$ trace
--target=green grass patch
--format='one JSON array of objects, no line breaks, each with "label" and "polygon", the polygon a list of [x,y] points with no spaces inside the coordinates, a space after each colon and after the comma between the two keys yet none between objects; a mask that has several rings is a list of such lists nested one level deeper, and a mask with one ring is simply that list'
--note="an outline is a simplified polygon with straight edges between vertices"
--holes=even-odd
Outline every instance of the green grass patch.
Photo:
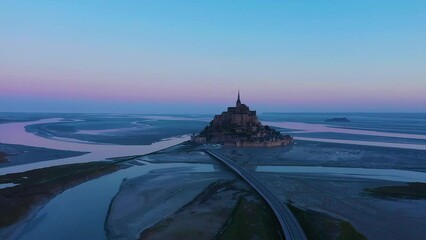
[{"label": "green grass patch", "polygon": [[350,239],[357,240],[366,240],[367,238],[356,230],[349,222],[344,221],[340,221],[340,230],[341,228],[340,234],[338,238],[338,240],[346,240]]},{"label": "green grass patch", "polygon": [[281,227],[274,214],[264,201],[258,200],[252,200],[248,201],[245,197],[241,197],[230,218],[224,228],[219,234],[220,235],[216,238],[221,240],[246,239],[282,239],[281,234]]},{"label": "green grass patch", "polygon": [[341,240],[366,240],[366,237],[360,233],[348,222],[330,216],[326,214],[311,210],[303,210],[296,207],[288,203],[288,206],[298,221],[304,231],[306,235],[309,240],[328,240],[332,239]]}]

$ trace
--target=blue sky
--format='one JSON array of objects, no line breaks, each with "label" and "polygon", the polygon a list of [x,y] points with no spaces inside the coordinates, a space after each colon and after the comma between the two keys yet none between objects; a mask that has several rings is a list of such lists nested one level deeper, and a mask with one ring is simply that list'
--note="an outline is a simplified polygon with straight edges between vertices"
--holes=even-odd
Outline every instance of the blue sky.
[{"label": "blue sky", "polygon": [[244,101],[260,111],[304,112],[308,111],[405,112],[424,112],[426,104],[426,1],[360,1],[76,1],[0,1],[0,102],[0,111],[39,111],[164,112],[190,112],[213,113],[234,102],[237,89],[241,89]]}]

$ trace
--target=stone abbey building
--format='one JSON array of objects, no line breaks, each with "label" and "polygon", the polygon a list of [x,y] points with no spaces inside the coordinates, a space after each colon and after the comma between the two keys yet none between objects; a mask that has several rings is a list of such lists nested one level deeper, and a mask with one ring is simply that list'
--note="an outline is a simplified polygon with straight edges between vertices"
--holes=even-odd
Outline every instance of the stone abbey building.
[{"label": "stone abbey building", "polygon": [[288,145],[293,141],[292,137],[288,135],[284,135],[268,126],[263,126],[256,116],[256,111],[251,111],[247,105],[241,103],[240,94],[238,91],[238,96],[235,107],[228,107],[227,111],[223,112],[219,115],[215,115],[214,119],[210,123],[199,135],[193,135],[191,138],[192,141],[198,143],[211,143],[240,146],[257,146],[264,147]]}]

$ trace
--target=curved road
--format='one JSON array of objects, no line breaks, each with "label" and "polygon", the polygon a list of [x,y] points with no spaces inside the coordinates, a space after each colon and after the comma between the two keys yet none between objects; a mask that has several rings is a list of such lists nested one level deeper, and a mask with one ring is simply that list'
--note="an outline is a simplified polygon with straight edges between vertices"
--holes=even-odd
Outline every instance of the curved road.
[{"label": "curved road", "polygon": [[260,194],[273,210],[279,221],[286,240],[297,239],[303,240],[307,239],[301,227],[291,212],[284,203],[283,203],[265,186],[255,177],[249,172],[230,159],[218,153],[205,149],[204,151],[213,157],[219,160],[225,164],[234,171],[248,183],[252,187]]}]

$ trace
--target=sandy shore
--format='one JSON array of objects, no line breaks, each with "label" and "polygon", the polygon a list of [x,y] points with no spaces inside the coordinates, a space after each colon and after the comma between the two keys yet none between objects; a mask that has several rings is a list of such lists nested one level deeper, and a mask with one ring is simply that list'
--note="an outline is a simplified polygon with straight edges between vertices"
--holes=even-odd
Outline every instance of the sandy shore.
[{"label": "sandy shore", "polygon": [[214,172],[214,173],[187,173],[184,168],[172,168],[170,169],[155,171],[143,176],[124,181],[119,192],[111,203],[109,213],[105,225],[108,237],[111,239],[139,239],[140,234],[147,229],[164,218],[176,212],[194,199],[206,188],[211,184],[220,179],[229,179],[234,177],[231,174]]}]

